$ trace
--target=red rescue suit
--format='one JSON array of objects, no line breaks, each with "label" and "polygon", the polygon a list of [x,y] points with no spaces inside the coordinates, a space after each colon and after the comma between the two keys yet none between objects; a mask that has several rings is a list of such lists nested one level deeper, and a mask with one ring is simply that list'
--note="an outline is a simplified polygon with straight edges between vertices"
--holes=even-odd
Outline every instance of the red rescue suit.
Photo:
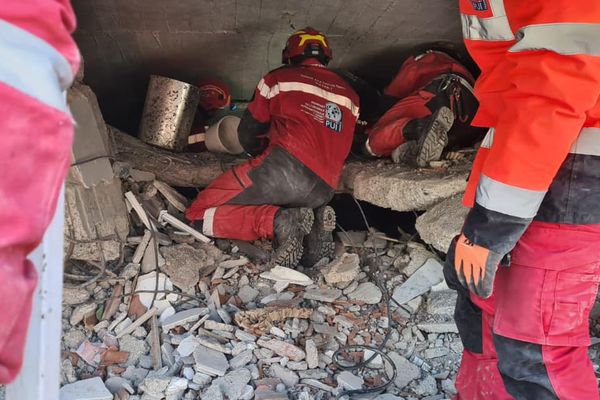
[{"label": "red rescue suit", "polygon": [[[443,78],[450,74],[457,77],[462,83],[464,95],[472,97],[471,93],[474,79],[467,69],[447,54],[437,51],[430,51],[420,55],[408,57],[392,81],[384,90],[384,95],[398,100],[376,123],[367,133],[368,137],[366,148],[373,156],[388,156],[392,154],[393,150],[408,140],[415,140],[416,132],[410,132],[410,123],[430,116],[436,108],[445,105],[443,99],[436,99],[437,96],[447,96],[437,89],[443,85]],[[467,127],[475,114],[476,104],[473,98],[465,107],[462,124]]]},{"label": "red rescue suit", "polygon": [[358,97],[345,80],[313,59],[309,59],[299,65],[282,67],[267,74],[259,83],[238,130],[241,144],[248,153],[257,157],[224,173],[201,192],[185,214],[192,221],[203,220],[203,233],[214,237],[245,240],[255,240],[259,238],[272,238],[274,217],[280,206],[316,208],[328,202],[338,184],[345,160],[350,150],[355,125],[359,110]]},{"label": "red rescue suit", "polygon": [[0,182],[0,292],[2,296],[0,311],[0,384],[5,384],[13,380],[21,368],[24,348],[31,311],[32,297],[36,284],[36,270],[26,257],[41,241],[54,213],[59,193],[71,161],[73,122],[67,108],[64,91],[68,88],[79,65],[79,53],[71,35],[75,27],[75,19],[69,0],[50,0],[42,1],[20,0],[3,2],[0,12],[0,54],[4,55],[0,62],[0,129],[2,140],[0,148],[0,168],[2,175]]},{"label": "red rescue suit", "polygon": [[600,2],[492,0],[460,0],[465,44],[483,72],[475,87],[481,106],[474,123],[492,128],[484,141],[475,162],[464,201],[471,208],[462,232],[469,241],[501,255],[511,253],[510,267],[498,267],[493,296],[483,299],[469,292],[459,283],[453,263],[454,245],[449,249],[445,272],[448,284],[459,292],[455,318],[465,349],[456,383],[459,399],[599,399],[597,383],[586,349],[589,344],[589,314],[595,300],[600,273],[600,70]]}]

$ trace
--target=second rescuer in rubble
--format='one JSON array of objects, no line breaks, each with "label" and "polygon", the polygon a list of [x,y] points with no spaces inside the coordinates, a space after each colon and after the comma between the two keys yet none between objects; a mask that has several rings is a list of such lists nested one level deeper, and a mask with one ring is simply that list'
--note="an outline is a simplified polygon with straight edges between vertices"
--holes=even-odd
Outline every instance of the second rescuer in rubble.
[{"label": "second rescuer in rubble", "polygon": [[250,240],[265,238],[274,240],[273,262],[286,266],[294,266],[302,259],[304,265],[311,266],[323,257],[331,256],[333,252],[332,232],[335,226],[335,211],[326,205],[331,199],[338,184],[344,163],[352,144],[354,129],[359,110],[358,96],[344,79],[325,67],[333,55],[326,36],[311,28],[306,28],[291,35],[282,54],[284,66],[270,72],[260,80],[238,130],[240,141],[246,152],[255,158],[224,173],[202,191],[187,211],[185,216],[192,221],[201,221],[204,234],[219,238]]}]

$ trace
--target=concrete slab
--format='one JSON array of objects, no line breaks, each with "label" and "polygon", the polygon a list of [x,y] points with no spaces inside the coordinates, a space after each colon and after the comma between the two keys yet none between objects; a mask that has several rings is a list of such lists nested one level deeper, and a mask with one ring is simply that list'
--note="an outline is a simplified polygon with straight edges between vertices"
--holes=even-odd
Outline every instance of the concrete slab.
[{"label": "concrete slab", "polygon": [[442,252],[446,253],[453,237],[459,234],[469,209],[462,205],[462,193],[442,201],[417,218],[416,224],[416,228],[422,240],[431,245],[436,249]]},{"label": "concrete slab", "polygon": [[352,162],[347,164],[342,179],[342,190],[352,192],[357,199],[382,207],[400,211],[426,210],[443,200],[464,191],[470,167],[469,163],[461,164],[442,169],[415,169],[414,167],[382,160],[378,162]]}]

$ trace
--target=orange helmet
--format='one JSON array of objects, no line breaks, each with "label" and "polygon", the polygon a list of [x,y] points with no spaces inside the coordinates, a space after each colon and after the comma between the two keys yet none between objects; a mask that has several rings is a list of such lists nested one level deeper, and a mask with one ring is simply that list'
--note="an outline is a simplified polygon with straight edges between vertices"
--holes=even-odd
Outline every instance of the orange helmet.
[{"label": "orange helmet", "polygon": [[293,59],[316,58],[324,64],[326,65],[332,58],[332,51],[327,38],[322,32],[310,27],[307,27],[292,34],[288,39],[285,47],[282,53],[282,62],[287,65],[295,60]]}]

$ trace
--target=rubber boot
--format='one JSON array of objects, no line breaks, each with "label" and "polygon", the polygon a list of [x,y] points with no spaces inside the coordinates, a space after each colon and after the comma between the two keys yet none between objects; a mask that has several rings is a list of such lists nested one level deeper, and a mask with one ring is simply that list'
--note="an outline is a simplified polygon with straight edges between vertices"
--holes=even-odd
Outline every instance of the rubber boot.
[{"label": "rubber boot", "polygon": [[335,245],[332,233],[336,225],[336,217],[334,209],[329,206],[324,206],[314,210],[314,216],[315,220],[312,228],[310,232],[304,239],[304,253],[300,263],[306,267],[312,267],[323,258],[327,258],[332,259],[335,251]]},{"label": "rubber boot", "polygon": [[427,167],[431,161],[436,161],[440,159],[444,150],[448,143],[448,133],[451,129],[455,119],[454,112],[448,107],[442,106],[431,115],[425,130],[421,132],[417,143],[416,158],[416,164],[420,167]]},{"label": "rubber boot", "polygon": [[273,255],[271,261],[278,265],[291,268],[297,266],[303,254],[303,238],[311,231],[314,220],[314,215],[312,210],[308,208],[295,208],[285,209],[281,208],[277,213],[275,217],[274,226]]}]

